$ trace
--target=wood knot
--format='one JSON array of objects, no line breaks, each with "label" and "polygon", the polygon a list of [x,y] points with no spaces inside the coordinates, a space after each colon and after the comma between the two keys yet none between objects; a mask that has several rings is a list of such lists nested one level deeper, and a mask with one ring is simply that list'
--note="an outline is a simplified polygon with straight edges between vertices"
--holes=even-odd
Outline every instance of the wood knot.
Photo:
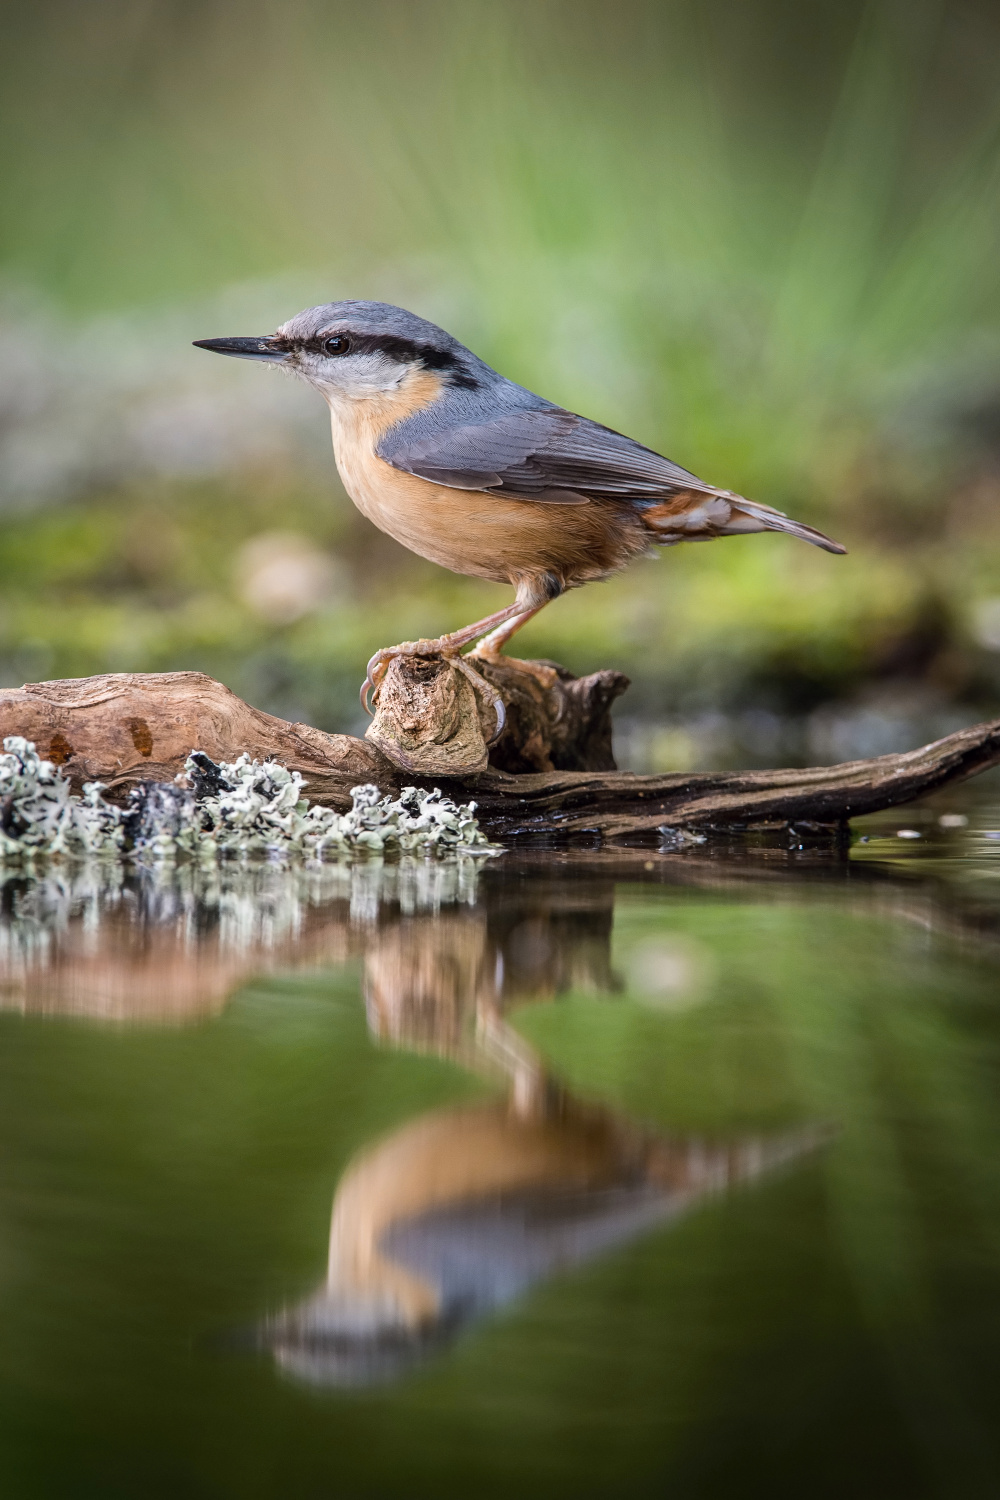
[{"label": "wood knot", "polygon": [[60,766],[66,763],[74,753],[73,747],[60,731],[56,731],[50,741],[46,757],[54,764]]},{"label": "wood knot", "polygon": [[405,654],[391,659],[380,687],[375,714],[365,736],[402,769],[421,776],[466,775],[484,771],[488,762],[486,737],[493,725],[484,726],[483,720],[490,711],[478,696],[468,676],[448,658]]},{"label": "wood knot", "polygon": [[138,717],[127,719],[126,725],[131,736],[134,747],[143,757],[150,757],[153,749],[153,737],[146,718]]}]

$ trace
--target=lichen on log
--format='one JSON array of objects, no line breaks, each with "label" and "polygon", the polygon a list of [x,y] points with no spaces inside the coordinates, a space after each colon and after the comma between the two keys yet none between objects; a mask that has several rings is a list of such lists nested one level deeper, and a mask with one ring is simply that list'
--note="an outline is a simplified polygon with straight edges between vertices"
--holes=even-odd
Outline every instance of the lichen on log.
[{"label": "lichen on log", "polygon": [[1000,720],[973,726],[916,750],[828,767],[643,776],[614,771],[611,761],[609,707],[625,680],[611,672],[577,680],[553,664],[506,662],[483,670],[508,707],[508,744],[498,740],[486,769],[458,774],[416,772],[398,764],[376,743],[288,722],[250,707],[223,685],[198,672],[111,675],[40,683],[0,692],[0,736],[22,735],[65,769],[77,791],[85,781],[101,781],[120,799],[140,780],[172,780],[194,748],[219,761],[232,761],[244,752],[257,759],[272,758],[303,775],[308,798],[346,812],[352,786],[369,782],[396,796],[404,785],[440,785],[455,800],[476,800],[481,828],[490,837],[507,843],[605,841],[660,835],[665,828],[707,833],[792,828],[822,834],[843,828],[852,817],[896,806],[1000,764]]}]

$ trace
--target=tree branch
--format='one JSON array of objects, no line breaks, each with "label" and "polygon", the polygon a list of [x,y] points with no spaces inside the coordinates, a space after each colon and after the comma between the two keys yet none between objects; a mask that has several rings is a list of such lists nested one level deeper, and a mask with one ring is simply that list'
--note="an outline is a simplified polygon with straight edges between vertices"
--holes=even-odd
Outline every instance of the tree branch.
[{"label": "tree branch", "polygon": [[618,673],[601,673],[579,680],[552,664],[505,662],[484,672],[508,705],[508,726],[486,769],[457,774],[401,768],[375,743],[287,722],[252,708],[220,684],[202,673],[116,674],[35,684],[0,692],[0,733],[33,739],[42,754],[64,766],[77,790],[86,780],[100,780],[122,799],[138,780],[172,780],[193,748],[217,760],[232,760],[245,751],[256,759],[274,758],[303,774],[309,798],[342,810],[350,805],[350,787],[369,781],[394,794],[405,784],[442,785],[451,797],[477,800],[483,830],[504,842],[614,840],[668,828],[705,832],[795,827],[800,830],[835,831],[854,816],[896,806],[1000,763],[1000,721],[977,725],[911,752],[820,768],[646,776],[615,772],[610,754],[610,703],[626,684]]}]

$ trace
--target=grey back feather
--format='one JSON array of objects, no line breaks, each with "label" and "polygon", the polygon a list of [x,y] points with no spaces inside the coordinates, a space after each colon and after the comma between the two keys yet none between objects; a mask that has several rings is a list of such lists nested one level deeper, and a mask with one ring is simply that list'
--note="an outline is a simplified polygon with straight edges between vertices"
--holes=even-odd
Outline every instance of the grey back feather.
[{"label": "grey back feather", "polygon": [[638,501],[659,500],[679,491],[710,489],[691,473],[623,435],[557,407],[517,409],[477,421],[445,425],[441,420],[450,397],[446,396],[433,407],[391,428],[378,444],[379,455],[395,467],[446,486],[494,491],[531,498],[559,501],[563,490],[578,495]]},{"label": "grey back feather", "polygon": [[[693,474],[624,435],[561,408],[503,377],[441,328],[401,308],[377,302],[345,301],[311,308],[293,318],[279,332],[287,338],[309,339],[336,329],[397,339],[444,358],[445,388],[439,400],[390,428],[376,445],[379,456],[398,469],[448,487],[491,491],[515,496],[556,501],[592,497],[640,501],[658,501],[682,490],[713,491]],[[448,378],[451,366],[462,378]]]}]

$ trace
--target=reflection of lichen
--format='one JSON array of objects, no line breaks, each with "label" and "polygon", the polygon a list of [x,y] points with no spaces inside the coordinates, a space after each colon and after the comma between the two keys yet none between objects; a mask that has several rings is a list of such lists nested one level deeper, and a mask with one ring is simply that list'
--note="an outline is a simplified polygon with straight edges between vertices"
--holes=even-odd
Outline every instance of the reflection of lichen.
[{"label": "reflection of lichen", "polygon": [[86,783],[82,797],[74,795],[61,769],[40,757],[32,743],[19,737],[7,737],[0,761],[0,861],[17,862],[37,856],[85,857],[126,854],[142,861],[172,860],[180,856],[202,861],[236,857],[343,859],[357,854],[482,855],[493,851],[474,818],[475,804],[457,805],[440,792],[406,787],[398,799],[382,796],[374,785],[353,788],[353,807],[344,814],[312,804],[302,795],[303,777],[274,761],[254,762],[244,753],[236,762],[216,764],[199,751],[188,757],[184,776],[173,783],[144,783],[133,790],[125,812],[104,800],[102,783]]},{"label": "reflection of lichen", "polygon": [[400,917],[432,916],[454,904],[475,906],[480,861],[469,858],[429,859],[404,855],[395,860],[315,861],[161,860],[153,863],[100,859],[0,865],[0,1009],[87,1015],[97,1019],[142,1022],[177,1021],[221,1008],[243,977],[277,965],[297,967],[337,965],[368,947],[379,927]]}]

